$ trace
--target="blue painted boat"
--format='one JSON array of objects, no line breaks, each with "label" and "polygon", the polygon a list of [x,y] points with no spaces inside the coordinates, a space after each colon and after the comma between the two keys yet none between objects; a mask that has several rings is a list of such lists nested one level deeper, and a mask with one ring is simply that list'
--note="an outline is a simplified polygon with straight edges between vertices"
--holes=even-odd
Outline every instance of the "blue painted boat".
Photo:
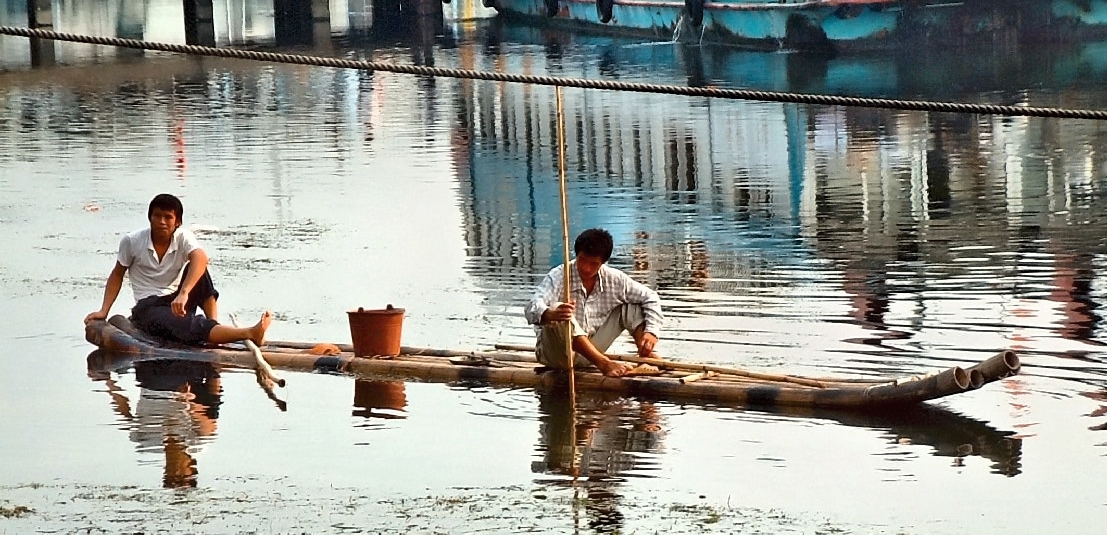
[{"label": "blue painted boat", "polygon": [[923,44],[962,46],[973,44],[1013,45],[1025,41],[1060,41],[1095,38],[1107,35],[1107,0],[483,0],[486,6],[495,8],[504,17],[517,17],[613,33],[634,34],[666,39],[731,43],[773,49],[812,49],[839,50],[874,49]]}]

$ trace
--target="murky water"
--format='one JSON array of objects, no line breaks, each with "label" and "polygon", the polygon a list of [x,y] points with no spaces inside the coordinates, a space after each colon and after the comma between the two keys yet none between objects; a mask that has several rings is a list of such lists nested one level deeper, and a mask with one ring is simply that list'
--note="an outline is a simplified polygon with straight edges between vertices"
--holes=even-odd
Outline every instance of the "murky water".
[{"label": "murky water", "polygon": [[[285,374],[289,386],[267,397],[248,372],[182,364],[132,366],[104,358],[83,340],[81,317],[98,306],[120,233],[143,226],[146,202],[163,190],[183,197],[186,221],[211,253],[223,313],[248,318],[274,310],[273,339],[347,342],[346,309],[390,304],[405,307],[404,344],[459,349],[532,342],[520,309],[540,275],[561,259],[554,100],[552,89],[164,55],[116,55],[103,48],[58,47],[57,66],[31,69],[25,41],[0,37],[0,234],[7,253],[0,262],[4,358],[0,358],[0,507],[30,506],[36,513],[0,520],[0,533],[32,529],[179,530],[183,521],[204,532],[490,531],[875,533],[1098,533],[1107,513],[1102,493],[1107,396],[1101,308],[1105,299],[1105,123],[916,113],[566,90],[565,107],[571,227],[608,227],[618,243],[613,262],[660,290],[668,320],[661,348],[667,356],[774,372],[879,376],[923,373],[979,360],[1007,347],[1021,352],[1023,375],[919,409],[891,415],[790,412],[582,396],[576,429],[559,394],[466,385],[419,384],[320,374]],[[1100,45],[948,60],[881,56],[818,58],[588,38],[470,21],[447,24],[447,35],[431,41],[336,38],[321,54],[564,76],[1095,109],[1107,102]],[[178,42],[175,32],[151,26],[145,38]],[[131,302],[127,289],[113,311],[124,314]]]}]

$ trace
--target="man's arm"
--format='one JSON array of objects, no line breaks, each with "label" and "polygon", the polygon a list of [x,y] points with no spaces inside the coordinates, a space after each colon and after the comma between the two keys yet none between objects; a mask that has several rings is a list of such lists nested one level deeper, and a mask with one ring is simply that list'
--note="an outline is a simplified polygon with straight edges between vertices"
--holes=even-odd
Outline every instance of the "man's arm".
[{"label": "man's arm", "polygon": [[555,273],[556,269],[549,272],[543,279],[536,289],[531,299],[524,308],[524,314],[529,324],[539,325],[549,321],[552,319],[547,317],[547,312],[550,311],[550,305],[558,300],[556,296],[557,287]]},{"label": "man's arm", "polygon": [[659,335],[664,321],[659,294],[654,290],[632,278],[627,274],[623,272],[626,282],[624,298],[628,303],[638,304],[642,306],[645,319],[645,331],[655,336]]},{"label": "man's arm", "polygon": [[203,249],[195,248],[189,254],[189,267],[187,277],[180,284],[178,288],[178,293],[171,304],[171,308],[174,314],[178,316],[184,316],[189,294],[201,278],[206,271],[208,263],[208,258]]},{"label": "man's arm", "polygon": [[84,321],[86,325],[95,320],[102,320],[106,319],[111,307],[118,296],[121,289],[125,274],[128,268],[117,261],[106,282],[102,304],[100,309],[87,315]]},{"label": "man's arm", "polygon": [[624,297],[628,303],[638,304],[642,307],[645,318],[642,334],[635,336],[635,341],[640,357],[650,357],[659,340],[659,336],[663,322],[660,298],[657,292],[632,278],[627,273],[621,273],[626,282]]}]

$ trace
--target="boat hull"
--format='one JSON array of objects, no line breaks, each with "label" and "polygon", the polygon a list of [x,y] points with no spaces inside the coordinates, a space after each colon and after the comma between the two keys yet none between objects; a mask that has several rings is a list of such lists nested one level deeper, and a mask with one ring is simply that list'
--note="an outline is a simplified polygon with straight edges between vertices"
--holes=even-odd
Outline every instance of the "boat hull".
[{"label": "boat hull", "polygon": [[[503,16],[594,30],[612,34],[631,34],[684,41],[729,43],[770,49],[845,50],[875,49],[919,45],[955,47],[976,44],[1014,45],[1021,41],[1060,41],[1093,38],[1107,35],[1107,0],[954,1],[950,0],[726,0],[701,2],[697,0],[558,0],[556,13],[550,16],[552,0],[486,0]],[[610,19],[605,22],[601,5],[610,1]]]},{"label": "boat hull", "polygon": [[[966,369],[954,367],[930,375],[893,380],[861,380],[817,379],[818,386],[721,374],[694,382],[681,380],[689,374],[671,372],[665,376],[612,378],[593,371],[577,370],[574,377],[576,388],[585,391],[609,392],[628,396],[707,403],[723,403],[753,406],[811,407],[845,409],[865,409],[914,404],[972,390],[990,382],[1018,373],[1019,361],[1014,352],[1004,351],[977,365]],[[305,371],[347,373],[362,376],[386,377],[435,382],[474,382],[496,386],[553,389],[568,388],[567,372],[547,370],[534,361],[532,354],[516,351],[471,352],[402,347],[400,356],[385,358],[355,357],[349,345],[335,345],[340,353],[322,356],[310,353],[311,344],[272,342],[262,354],[273,368]],[[247,350],[224,347],[206,348],[163,344],[137,331],[125,317],[115,316],[109,321],[95,321],[86,326],[86,339],[98,347],[104,355],[118,357],[110,367],[119,368],[138,360],[196,360],[230,367],[255,368],[255,357]]]}]

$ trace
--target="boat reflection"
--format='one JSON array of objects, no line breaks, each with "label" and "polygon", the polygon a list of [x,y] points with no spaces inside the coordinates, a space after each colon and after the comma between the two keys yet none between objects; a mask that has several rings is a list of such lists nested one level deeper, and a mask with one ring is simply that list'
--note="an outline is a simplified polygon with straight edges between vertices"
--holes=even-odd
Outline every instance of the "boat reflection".
[{"label": "boat reflection", "polygon": [[891,443],[932,446],[934,456],[953,458],[952,466],[963,466],[964,458],[978,456],[990,460],[992,473],[1012,477],[1021,473],[1021,455],[1022,439],[1017,437],[1015,431],[1001,431],[986,423],[934,405],[922,404],[917,406],[869,412],[851,412],[789,409],[785,411],[770,410],[766,412],[800,418],[815,418],[833,421],[849,426],[883,430]]},{"label": "boat reflection", "polygon": [[216,434],[222,391],[219,371],[215,365],[203,362],[176,360],[139,361],[133,362],[135,377],[141,392],[133,403],[114,380],[111,371],[120,369],[121,362],[113,360],[99,351],[93,351],[87,359],[89,377],[104,382],[111,396],[113,409],[121,418],[132,442],[139,453],[152,453],[160,451],[164,456],[163,487],[168,488],[197,487],[198,472],[195,456]]},{"label": "boat reflection", "polygon": [[[574,416],[565,392],[539,391],[540,437],[538,448],[543,454],[543,459],[532,464],[532,472],[577,477],[589,481],[621,481],[627,477],[646,476],[654,467],[650,455],[661,452],[665,421],[654,402],[590,393],[578,393],[578,408]],[[848,426],[883,430],[892,443],[931,446],[935,456],[955,458],[954,465],[961,465],[965,457],[978,456],[990,460],[993,473],[1009,476],[1021,474],[1021,439],[1012,431],[1001,431],[986,423],[934,405],[922,405],[875,411],[837,411],[797,408],[759,408],[756,412],[792,418],[829,420]],[[706,409],[750,411],[739,407],[714,406]]]}]

